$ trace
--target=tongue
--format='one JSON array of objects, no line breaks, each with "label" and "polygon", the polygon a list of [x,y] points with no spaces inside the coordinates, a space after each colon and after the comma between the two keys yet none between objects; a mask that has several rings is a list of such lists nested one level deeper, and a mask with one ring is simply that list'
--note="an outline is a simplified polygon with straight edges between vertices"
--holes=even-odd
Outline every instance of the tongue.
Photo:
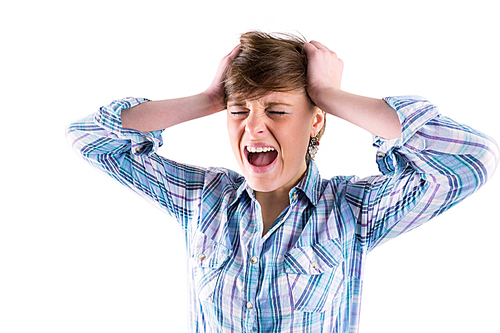
[{"label": "tongue", "polygon": [[249,163],[255,166],[266,166],[270,164],[274,161],[277,156],[277,152],[275,151],[271,151],[269,152],[255,153],[251,153],[249,156]]}]

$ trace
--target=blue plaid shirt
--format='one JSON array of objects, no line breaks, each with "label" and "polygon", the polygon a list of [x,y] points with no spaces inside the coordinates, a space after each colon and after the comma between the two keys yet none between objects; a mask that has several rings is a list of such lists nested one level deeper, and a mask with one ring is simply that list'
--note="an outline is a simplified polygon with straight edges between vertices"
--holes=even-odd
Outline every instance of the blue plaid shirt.
[{"label": "blue plaid shirt", "polygon": [[88,162],[154,203],[178,220],[185,233],[188,254],[190,321],[191,332],[358,332],[364,261],[370,250],[384,242],[416,227],[445,211],[481,187],[493,173],[498,161],[498,148],[492,139],[483,134],[440,115],[436,107],[419,96],[387,97],[386,102],[397,111],[402,125],[402,137],[392,140],[375,139],[377,162],[382,174],[362,179],[347,177],[321,178],[314,162],[310,163],[304,177],[289,193],[290,205],[284,210],[264,236],[261,209],[252,190],[239,173],[223,168],[204,168],[182,164],[158,156],[155,152],[162,144],[161,131],[145,133],[123,128],[121,124],[121,111],[146,101],[142,99],[127,98],[103,107],[96,113],[67,127],[67,136],[74,149]]}]

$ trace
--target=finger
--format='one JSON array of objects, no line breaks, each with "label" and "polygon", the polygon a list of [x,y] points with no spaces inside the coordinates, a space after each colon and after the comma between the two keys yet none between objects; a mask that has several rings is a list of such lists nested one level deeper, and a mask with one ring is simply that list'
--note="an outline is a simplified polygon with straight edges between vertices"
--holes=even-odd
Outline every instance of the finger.
[{"label": "finger", "polygon": [[303,47],[305,52],[307,53],[305,54],[310,54],[315,51],[317,50],[317,48],[314,44],[307,42],[305,42]]},{"label": "finger", "polygon": [[222,58],[219,64],[219,69],[221,69],[223,73],[227,67],[234,57],[239,53],[240,49],[240,44],[238,44],[231,52]]},{"label": "finger", "polygon": [[239,44],[226,56],[231,59],[235,56],[235,55],[239,53],[241,44]]},{"label": "finger", "polygon": [[329,49],[321,43],[317,41],[312,40],[311,42],[310,40],[310,44],[314,45],[317,49]]}]

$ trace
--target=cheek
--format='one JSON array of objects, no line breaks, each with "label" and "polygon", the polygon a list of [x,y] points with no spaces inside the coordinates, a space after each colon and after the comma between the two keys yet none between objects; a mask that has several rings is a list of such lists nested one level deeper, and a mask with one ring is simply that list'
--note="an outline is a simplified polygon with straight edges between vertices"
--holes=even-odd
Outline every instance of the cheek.
[{"label": "cheek", "polygon": [[301,123],[301,126],[297,126],[293,132],[292,131],[293,135],[288,138],[289,142],[289,149],[292,151],[288,152],[293,156],[294,161],[302,162],[306,157],[307,152],[310,138],[310,128]]},{"label": "cheek", "polygon": [[228,120],[227,125],[228,134],[231,146],[234,150],[238,151],[239,149],[239,144],[241,139],[241,135],[242,131],[241,130],[242,125],[233,121],[229,121]]},{"label": "cheek", "polygon": [[237,130],[237,128],[236,124],[232,121],[227,120],[227,127],[228,135],[231,141],[232,141],[233,138]]},{"label": "cheek", "polygon": [[284,154],[283,158],[288,159],[292,159],[295,161],[299,160],[300,162],[304,158],[306,153],[309,142],[309,133],[303,132],[290,132],[294,135],[285,136],[287,137],[282,137],[282,144],[283,154]]}]

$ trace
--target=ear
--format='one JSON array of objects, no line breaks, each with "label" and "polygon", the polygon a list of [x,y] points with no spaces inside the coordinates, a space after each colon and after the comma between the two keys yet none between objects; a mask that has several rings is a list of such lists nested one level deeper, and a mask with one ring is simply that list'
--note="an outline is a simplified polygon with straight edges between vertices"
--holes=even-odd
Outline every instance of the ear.
[{"label": "ear", "polygon": [[316,108],[315,112],[314,110],[314,115],[312,119],[310,137],[314,137],[319,133],[323,126],[325,121],[325,112],[318,108]]}]

